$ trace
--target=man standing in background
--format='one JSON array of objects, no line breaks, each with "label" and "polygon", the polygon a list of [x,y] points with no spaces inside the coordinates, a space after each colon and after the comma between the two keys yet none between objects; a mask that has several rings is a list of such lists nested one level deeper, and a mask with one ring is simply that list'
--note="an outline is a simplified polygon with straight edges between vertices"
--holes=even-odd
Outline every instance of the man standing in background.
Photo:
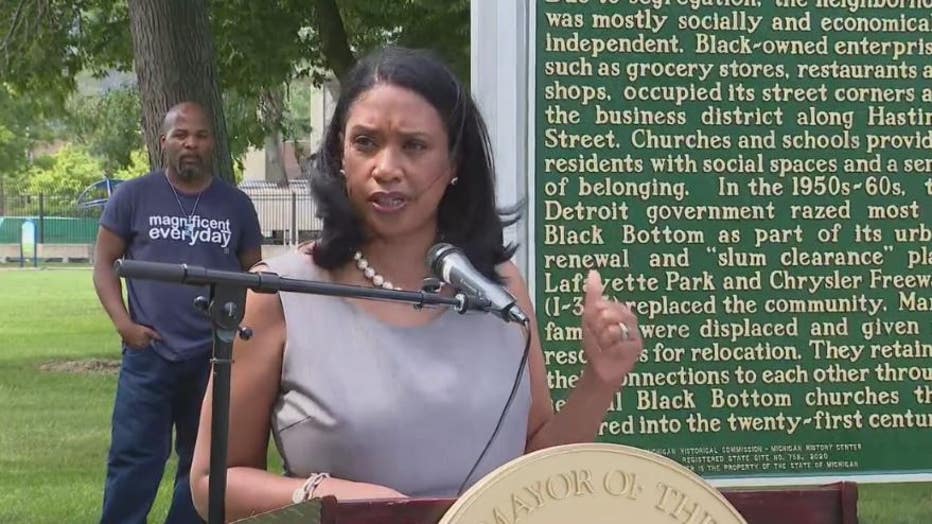
[{"label": "man standing in background", "polygon": [[112,268],[118,258],[167,263],[185,263],[220,270],[246,270],[261,259],[261,236],[256,210],[245,194],[214,175],[211,160],[215,141],[204,107],[187,101],[171,108],[165,116],[160,139],[165,167],[119,185],[102,213],[95,251],[94,283],[99,299],[121,337],[123,357],[115,401],[101,523],[145,523],[171,451],[173,430],[178,463],[172,503],[166,523],[201,522],[192,504],[188,478],[202,401],[209,373],[213,338],[208,316],[192,306],[196,296],[208,294],[206,288],[146,280],[127,280],[129,308],[123,302],[121,281]]}]

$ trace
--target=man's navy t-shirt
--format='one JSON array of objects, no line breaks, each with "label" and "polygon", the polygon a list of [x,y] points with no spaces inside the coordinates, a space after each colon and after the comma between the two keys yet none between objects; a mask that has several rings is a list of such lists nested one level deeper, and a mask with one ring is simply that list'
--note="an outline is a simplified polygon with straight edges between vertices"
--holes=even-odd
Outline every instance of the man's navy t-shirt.
[{"label": "man's navy t-shirt", "polygon": [[[245,251],[260,247],[261,235],[255,208],[246,194],[218,178],[214,178],[209,186],[198,195],[174,191],[163,170],[121,183],[108,201],[100,221],[101,226],[121,237],[127,244],[125,259],[195,265],[218,270],[242,270],[238,256]],[[212,335],[209,317],[193,306],[196,296],[208,296],[209,288],[141,279],[127,279],[130,316],[134,322],[151,327],[158,332],[162,340],[153,342],[152,348],[167,360],[177,361],[203,356],[212,349]]]}]

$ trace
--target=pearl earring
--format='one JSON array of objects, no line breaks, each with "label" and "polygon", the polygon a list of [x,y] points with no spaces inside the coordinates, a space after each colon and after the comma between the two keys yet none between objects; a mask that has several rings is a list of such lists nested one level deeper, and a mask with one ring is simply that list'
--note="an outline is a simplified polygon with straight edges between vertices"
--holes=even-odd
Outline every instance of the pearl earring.
[{"label": "pearl earring", "polygon": [[449,185],[451,186],[455,186],[456,185],[458,181],[458,177],[453,177],[451,180]]}]

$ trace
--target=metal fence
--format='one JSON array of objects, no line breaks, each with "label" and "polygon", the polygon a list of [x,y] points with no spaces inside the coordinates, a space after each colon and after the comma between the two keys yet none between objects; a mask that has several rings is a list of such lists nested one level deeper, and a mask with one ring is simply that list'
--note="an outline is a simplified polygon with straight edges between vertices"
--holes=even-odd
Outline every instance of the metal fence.
[{"label": "metal fence", "polygon": [[251,181],[245,182],[239,186],[251,199],[259,217],[260,227],[268,244],[292,245],[317,237],[321,228],[321,222],[316,216],[316,208],[306,180],[294,180],[285,186],[267,182]]},{"label": "metal fence", "polygon": [[94,243],[101,208],[76,206],[75,200],[44,195],[27,195],[25,196],[6,196],[0,204],[0,244],[19,243],[19,237],[22,224],[29,219],[36,225],[36,239],[38,243],[58,244],[81,243]]},{"label": "metal fence", "polygon": [[[44,261],[91,262],[102,206],[82,206],[74,199],[40,195],[5,195],[0,200],[0,263],[20,262],[20,242],[23,223],[30,220],[34,224],[38,258]],[[239,186],[251,199],[259,217],[260,227],[266,245],[292,245],[316,238],[320,230],[320,221],[315,215],[316,209],[306,183],[302,180],[283,185],[261,182],[247,182]]]}]

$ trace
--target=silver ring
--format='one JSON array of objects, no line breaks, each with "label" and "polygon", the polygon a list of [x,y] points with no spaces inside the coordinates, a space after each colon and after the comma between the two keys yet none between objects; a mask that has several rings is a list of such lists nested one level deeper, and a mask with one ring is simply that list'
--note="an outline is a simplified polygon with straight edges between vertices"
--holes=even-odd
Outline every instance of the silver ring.
[{"label": "silver ring", "polygon": [[627,341],[631,339],[631,335],[630,330],[626,324],[619,322],[618,325],[621,330],[621,338],[623,341]]}]

